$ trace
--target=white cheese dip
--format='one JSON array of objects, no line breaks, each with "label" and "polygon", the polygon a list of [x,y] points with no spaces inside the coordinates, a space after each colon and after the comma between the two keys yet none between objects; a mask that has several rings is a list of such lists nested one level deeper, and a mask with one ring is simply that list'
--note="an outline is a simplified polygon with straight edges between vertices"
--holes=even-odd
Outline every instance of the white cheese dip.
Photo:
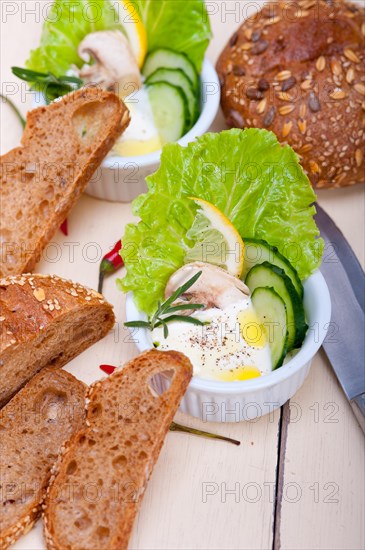
[{"label": "white cheese dip", "polygon": [[269,373],[272,369],[270,350],[267,342],[265,330],[256,315],[249,297],[245,297],[238,302],[227,305],[224,309],[212,308],[195,312],[192,316],[208,324],[201,326],[179,321],[168,323],[168,337],[164,339],[163,327],[158,327],[153,330],[152,335],[154,345],[160,350],[177,350],[188,356],[192,363],[195,375],[202,378],[229,381],[244,380],[261,376]]}]

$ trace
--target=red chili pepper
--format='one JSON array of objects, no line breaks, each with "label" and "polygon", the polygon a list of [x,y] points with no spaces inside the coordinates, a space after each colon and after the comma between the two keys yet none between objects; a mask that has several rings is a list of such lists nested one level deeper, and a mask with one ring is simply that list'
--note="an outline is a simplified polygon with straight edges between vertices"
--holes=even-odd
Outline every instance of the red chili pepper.
[{"label": "red chili pepper", "polygon": [[100,365],[99,368],[104,372],[109,375],[112,374],[117,367],[109,365]]},{"label": "red chili pepper", "polygon": [[119,253],[122,248],[122,243],[120,239],[115,245],[113,249],[104,256],[100,264],[99,273],[99,277],[98,292],[102,293],[103,282],[105,274],[113,273],[124,265],[122,258]]},{"label": "red chili pepper", "polygon": [[68,236],[68,224],[67,217],[62,224],[61,223],[60,229],[65,236]]}]

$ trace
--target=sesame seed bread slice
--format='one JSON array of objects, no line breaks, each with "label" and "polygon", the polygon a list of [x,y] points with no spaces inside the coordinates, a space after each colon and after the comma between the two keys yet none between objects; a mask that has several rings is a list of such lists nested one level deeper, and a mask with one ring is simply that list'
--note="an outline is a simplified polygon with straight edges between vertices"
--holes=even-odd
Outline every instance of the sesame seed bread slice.
[{"label": "sesame seed bread slice", "polygon": [[0,201],[1,205],[0,236],[1,251],[0,276],[16,275],[33,270],[43,249],[50,240],[66,217],[90,179],[119,136],[129,124],[129,110],[115,94],[94,88],[77,90],[46,107],[40,107],[28,113],[26,127],[21,141],[22,147],[15,148],[0,158]]},{"label": "sesame seed bread slice", "polygon": [[4,550],[14,543],[17,538],[31,528],[40,515],[42,502],[51,476],[51,471],[64,443],[85,424],[85,385],[65,371],[46,368],[36,376],[0,411],[0,548]]},{"label": "sesame seed bread slice", "polygon": [[61,367],[94,343],[106,335],[113,326],[115,320],[112,306],[104,300],[103,296],[76,283],[64,280],[56,276],[27,274],[19,277],[8,277],[0,280],[0,407],[4,405],[20,388],[45,366]]},{"label": "sesame seed bread slice", "polygon": [[[108,377],[90,387],[87,398],[87,426],[70,440],[56,468],[56,474],[48,489],[44,509],[44,523],[47,548],[61,550],[122,550],[127,548],[135,517],[141,502],[145,488],[159,454],[172,420],[192,376],[192,367],[190,361],[183,354],[172,351],[164,352],[152,350],[142,354]],[[171,386],[159,396],[152,390],[149,384],[154,375],[166,373],[172,374]],[[67,490],[71,483],[74,489],[71,499]]]}]

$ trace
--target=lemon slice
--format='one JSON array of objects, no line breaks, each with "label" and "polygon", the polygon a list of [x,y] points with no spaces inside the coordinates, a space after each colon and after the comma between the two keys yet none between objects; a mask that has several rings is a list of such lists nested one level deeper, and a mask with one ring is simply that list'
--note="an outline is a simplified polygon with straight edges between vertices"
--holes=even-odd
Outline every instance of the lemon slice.
[{"label": "lemon slice", "polygon": [[142,67],[147,51],[147,34],[143,23],[132,1],[124,0],[119,0],[121,7],[117,9],[120,21],[125,31],[133,53],[140,69]]},{"label": "lemon slice", "polygon": [[244,251],[244,244],[242,239],[237,230],[226,216],[217,208],[212,204],[202,199],[192,197],[191,199],[196,203],[199,208],[192,226],[187,233],[187,237],[195,242],[194,246],[188,250],[185,259],[185,263],[197,261],[200,261],[216,265],[225,269],[232,275],[240,277],[243,269]]}]

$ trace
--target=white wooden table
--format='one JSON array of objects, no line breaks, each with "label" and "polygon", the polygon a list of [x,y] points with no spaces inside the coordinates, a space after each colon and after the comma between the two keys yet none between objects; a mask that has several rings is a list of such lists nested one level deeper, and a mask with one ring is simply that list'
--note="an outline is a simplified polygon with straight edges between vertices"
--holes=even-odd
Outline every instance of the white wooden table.
[{"label": "white wooden table", "polygon": [[[352,550],[364,548],[364,437],[324,355],[322,351],[315,357],[310,374],[302,388],[280,411],[252,422],[223,425],[204,424],[178,413],[177,421],[215,431],[243,441],[238,448],[219,442],[205,440],[183,434],[170,433],[148,487],[130,545],[134,549],[341,549]],[[106,251],[123,233],[125,224],[133,219],[129,204],[114,204],[96,200],[84,195],[69,216],[69,238],[59,232],[47,249],[37,271],[71,278],[95,288],[101,251]],[[42,7],[50,2],[27,0],[2,1],[1,44],[1,89],[10,93],[15,80],[10,71],[12,65],[24,66],[29,50],[37,45],[41,29]],[[101,342],[70,363],[67,368],[88,383],[100,376],[99,363],[120,365],[137,353],[123,326],[124,314],[124,296],[116,290],[114,276],[105,281],[105,295],[114,305],[118,322],[117,329]],[[318,200],[340,227],[353,247],[360,260],[364,265],[364,188],[360,187],[319,193]],[[246,11],[248,2],[209,2],[214,37],[207,55],[213,62]],[[19,143],[21,128],[9,108],[1,104],[1,153],[5,152]],[[42,550],[41,524],[17,542],[16,548],[26,550]],[[12,97],[24,114],[30,106],[30,97],[17,81],[18,89]],[[219,130],[225,127],[220,115],[212,129]]]}]

